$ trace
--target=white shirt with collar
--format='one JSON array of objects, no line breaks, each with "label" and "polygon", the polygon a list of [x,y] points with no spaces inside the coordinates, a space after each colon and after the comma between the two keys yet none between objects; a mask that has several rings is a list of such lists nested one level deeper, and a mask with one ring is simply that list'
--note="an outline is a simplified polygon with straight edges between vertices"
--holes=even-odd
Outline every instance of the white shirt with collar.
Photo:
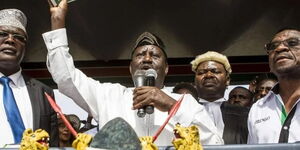
[{"label": "white shirt with collar", "polygon": [[[32,108],[30,99],[26,85],[23,77],[21,73],[21,69],[16,73],[11,75],[8,77],[12,80],[9,84],[12,90],[22,118],[25,128],[33,128],[33,119]],[[7,122],[7,118],[3,102],[3,86],[4,85],[0,84],[0,121],[1,119],[0,128],[0,147],[2,147],[6,144],[10,144],[14,143],[14,140],[11,128],[8,121]],[[0,77],[4,76],[1,72]]]},{"label": "white shirt with collar", "polygon": [[[249,133],[248,138],[248,144],[271,143],[278,143],[281,130],[282,127],[281,122],[282,109],[284,104],[280,95],[275,93],[274,93],[273,89],[278,88],[278,83],[266,96],[256,102],[251,108],[248,118],[248,129]],[[300,106],[299,102],[300,100],[299,98],[293,107],[296,107],[296,111],[292,119],[289,131],[289,135],[288,142],[291,143],[298,141],[300,141]]]},{"label": "white shirt with collar", "polygon": [[212,102],[205,100],[201,98],[199,98],[199,102],[204,105],[204,106],[206,110],[210,116],[210,117],[214,123],[217,128],[218,132],[221,137],[223,136],[224,126],[224,124],[222,116],[221,108],[220,108],[223,102],[227,101],[226,100],[225,98],[221,98],[217,100]]},{"label": "white shirt with collar", "polygon": [[[130,108],[132,108],[133,90],[125,87],[117,83],[116,84],[108,83],[102,83],[89,77],[84,74],[74,66],[73,58],[70,54],[67,40],[66,29],[59,29],[42,34],[48,51],[47,60],[47,66],[50,73],[51,73],[54,80],[58,85],[59,91],[73,99],[79,106],[91,113],[98,123],[100,128],[104,126],[109,121],[117,117],[120,117],[127,121],[133,128],[139,137],[148,135],[153,136],[154,134],[163,123],[168,116],[168,112],[162,112],[156,109],[153,115],[146,120],[140,118],[135,114],[138,113]],[[217,130],[203,106],[198,104],[192,96],[187,94],[182,102],[180,107],[177,112],[172,118],[154,144],[161,146],[171,145],[171,142],[174,137],[173,130],[174,125],[178,122],[184,126],[197,125],[200,130],[200,139],[203,144],[224,144],[222,137],[217,132]],[[173,98],[178,100],[181,96],[181,95],[170,93],[165,88],[161,90]]]}]

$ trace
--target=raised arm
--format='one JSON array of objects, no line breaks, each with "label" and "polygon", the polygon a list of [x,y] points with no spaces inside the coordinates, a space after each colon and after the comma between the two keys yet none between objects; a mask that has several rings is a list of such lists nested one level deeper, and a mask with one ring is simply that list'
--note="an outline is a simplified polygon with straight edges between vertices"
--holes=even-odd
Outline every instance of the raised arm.
[{"label": "raised arm", "polygon": [[46,46],[48,50],[47,61],[47,65],[48,69],[52,76],[53,80],[57,83],[59,91],[64,94],[71,98],[81,107],[85,110],[92,113],[96,120],[98,115],[97,100],[96,102],[97,96],[96,96],[97,90],[96,85],[100,83],[88,77],[79,70],[75,68],[72,56],[70,55],[69,50],[67,36],[65,26],[65,20],[67,13],[67,6],[68,8],[67,0],[62,0],[57,7],[53,6],[49,3],[50,7],[51,19],[51,23],[52,31],[44,33],[43,36]]}]

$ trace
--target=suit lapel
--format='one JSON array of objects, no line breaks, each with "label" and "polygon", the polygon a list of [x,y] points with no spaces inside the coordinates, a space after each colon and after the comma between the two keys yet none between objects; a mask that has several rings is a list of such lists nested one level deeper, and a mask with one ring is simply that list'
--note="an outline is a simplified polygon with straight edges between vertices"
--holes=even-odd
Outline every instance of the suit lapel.
[{"label": "suit lapel", "polygon": [[35,83],[33,83],[31,79],[25,75],[23,75],[27,88],[29,94],[32,107],[33,121],[33,130],[36,130],[40,125],[40,112],[41,110],[40,111],[39,101],[37,101],[35,100],[37,95],[38,90],[35,87]]}]

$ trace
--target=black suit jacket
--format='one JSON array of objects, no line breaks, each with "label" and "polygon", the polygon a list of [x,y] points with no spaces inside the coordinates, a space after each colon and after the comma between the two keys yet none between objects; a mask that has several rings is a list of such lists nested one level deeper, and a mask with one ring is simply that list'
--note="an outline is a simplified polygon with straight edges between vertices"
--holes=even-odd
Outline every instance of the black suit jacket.
[{"label": "black suit jacket", "polygon": [[47,92],[50,96],[54,97],[53,89],[44,84],[37,80],[29,77],[23,74],[23,77],[25,81],[30,98],[32,107],[33,119],[33,130],[39,129],[43,129],[47,131],[49,133],[50,137],[50,146],[53,147],[58,147],[59,138],[58,134],[57,115],[55,111],[53,110],[45,96],[44,92]]}]

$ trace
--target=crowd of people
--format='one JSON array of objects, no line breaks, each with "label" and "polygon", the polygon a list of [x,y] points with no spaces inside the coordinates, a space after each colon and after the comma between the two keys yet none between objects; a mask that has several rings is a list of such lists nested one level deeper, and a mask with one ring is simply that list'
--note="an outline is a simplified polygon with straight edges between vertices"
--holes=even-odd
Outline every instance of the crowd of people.
[{"label": "crowd of people", "polygon": [[[200,132],[200,142],[205,145],[278,143],[292,143],[300,141],[299,118],[300,114],[298,102],[300,101],[300,66],[300,29],[286,28],[277,32],[265,46],[269,59],[269,64],[271,71],[276,78],[265,76],[255,78],[249,85],[249,89],[242,87],[236,87],[229,94],[228,98],[224,97],[224,93],[230,84],[231,66],[226,56],[214,51],[209,51],[196,57],[191,63],[191,70],[195,72],[194,83],[179,83],[174,87],[173,92],[168,90],[163,83],[168,72],[168,58],[163,41],[158,36],[148,32],[142,33],[137,39],[131,54],[131,60],[129,68],[131,75],[135,76],[137,72],[153,69],[157,74],[153,86],[140,86],[133,89],[117,83],[104,83],[87,76],[74,66],[74,61],[69,51],[65,22],[68,8],[67,0],[62,0],[57,7],[50,3],[51,25],[51,31],[41,34],[48,50],[47,59],[47,67],[58,87],[59,91],[69,97],[78,105],[90,114],[86,125],[80,130],[80,120],[71,114],[66,116],[76,131],[84,132],[92,128],[91,118],[95,119],[99,125],[94,129],[99,130],[108,122],[117,117],[121,117],[132,126],[138,136],[153,135],[165,121],[169,113],[182,96],[181,104],[177,112],[171,119],[156,141],[157,146],[169,146],[173,138],[173,126],[179,122],[182,126],[189,126],[194,125],[198,127]],[[21,11],[16,9],[5,9],[0,11],[0,89],[2,96],[0,111],[1,122],[0,127],[0,145],[15,143],[20,143],[24,129],[29,128],[36,129],[40,128],[46,130],[50,135],[50,146],[69,146],[74,139],[63,123],[61,119],[50,106],[43,93],[46,92],[53,96],[53,90],[42,83],[23,74],[20,65],[25,53],[28,37],[26,30],[27,18]],[[137,116],[137,111],[152,105],[154,112],[144,118]]]}]

